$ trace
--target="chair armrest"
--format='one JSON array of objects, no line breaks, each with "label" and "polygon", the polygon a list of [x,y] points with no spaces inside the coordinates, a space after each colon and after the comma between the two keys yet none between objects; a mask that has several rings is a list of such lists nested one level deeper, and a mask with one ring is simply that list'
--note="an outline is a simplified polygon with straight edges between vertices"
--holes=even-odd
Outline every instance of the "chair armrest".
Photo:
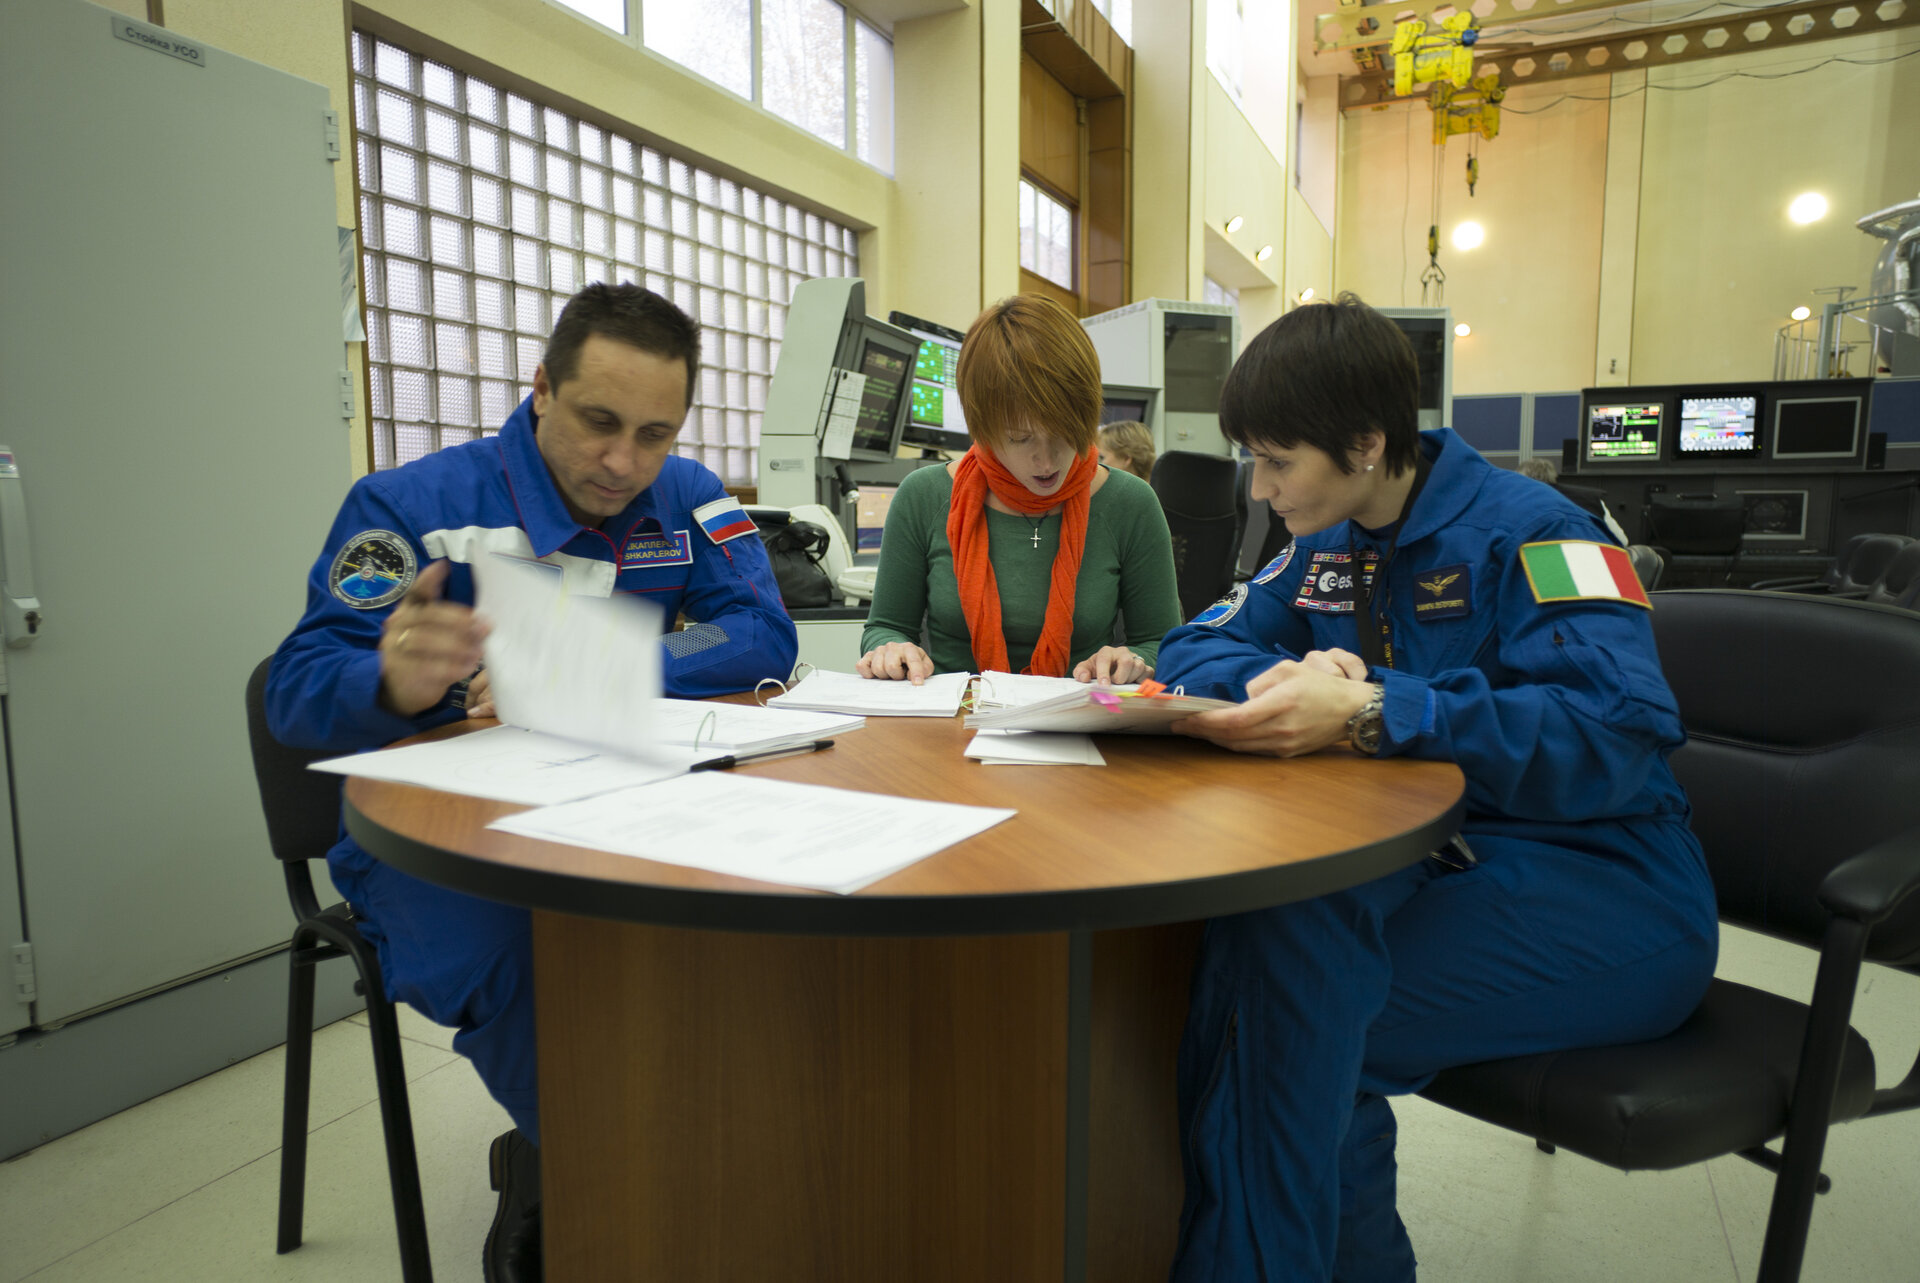
[{"label": "chair armrest", "polygon": [[1909,894],[1920,888],[1920,826],[1905,831],[1843,861],[1829,872],[1819,888],[1819,900],[1831,913],[1873,926],[1895,910]]},{"label": "chair armrest", "polygon": [[1747,586],[1750,591],[1808,592],[1824,590],[1824,582],[1817,579],[1795,578],[1758,581]]}]

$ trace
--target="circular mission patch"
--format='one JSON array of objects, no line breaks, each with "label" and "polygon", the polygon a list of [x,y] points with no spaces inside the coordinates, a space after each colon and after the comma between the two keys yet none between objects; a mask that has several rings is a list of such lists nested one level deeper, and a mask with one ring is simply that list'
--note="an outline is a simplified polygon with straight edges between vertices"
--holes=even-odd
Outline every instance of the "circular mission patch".
[{"label": "circular mission patch", "polygon": [[336,598],[354,609],[367,610],[387,605],[402,597],[417,577],[416,559],[409,542],[391,531],[376,529],[362,532],[346,541],[335,555],[328,573],[329,589]]}]

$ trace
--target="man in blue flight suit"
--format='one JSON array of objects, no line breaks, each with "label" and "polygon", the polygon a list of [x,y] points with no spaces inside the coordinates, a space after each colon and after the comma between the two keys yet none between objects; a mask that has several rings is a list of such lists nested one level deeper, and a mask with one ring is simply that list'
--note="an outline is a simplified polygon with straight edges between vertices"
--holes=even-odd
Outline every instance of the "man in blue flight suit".
[{"label": "man in blue flight suit", "polygon": [[[796,659],[796,633],[752,524],[710,471],[671,452],[690,406],[699,357],[698,326],[672,303],[640,287],[594,285],[571,300],[554,329],[532,391],[495,437],[453,447],[355,483],[311,572],[307,612],[273,658],[266,705],[273,734],[290,746],[347,751],[372,748],[465,716],[492,715],[481,658],[486,622],[474,610],[473,561],[491,551],[537,559],[560,567],[573,591],[591,594],[633,593],[696,622],[666,637],[663,676],[667,695],[697,697],[749,689],[764,677],[787,677]],[[390,995],[459,1030],[453,1041],[517,1124],[491,1147],[491,1174],[501,1200],[483,1255],[488,1282],[540,1278],[538,1139],[529,916],[526,910],[450,892],[387,868],[345,836],[328,856],[332,876],[379,950]]]},{"label": "man in blue flight suit", "polygon": [[[1439,1069],[1486,1059],[1662,1036],[1694,1009],[1712,973],[1718,934],[1712,888],[1666,756],[1685,738],[1650,635],[1648,599],[1598,522],[1552,490],[1491,466],[1450,430],[1417,432],[1417,364],[1397,326],[1351,297],[1292,311],[1250,342],[1222,390],[1221,428],[1255,457],[1252,496],[1267,498],[1296,541],[1253,580],[1164,640],[1157,677],[1192,693],[1246,702],[1189,719],[1177,728],[1238,751],[1290,756],[1345,743],[1364,755],[1453,760],[1467,780],[1462,835],[1419,864],[1341,893],[1209,922],[1194,986],[1179,1078],[1187,1189],[1174,1279],[1186,1283],[1260,1279],[1398,1283],[1414,1278],[1414,1252],[1395,1209],[1394,1118],[1385,1096],[1419,1090]],[[1288,796],[1288,807],[1313,808],[1317,798]]]}]

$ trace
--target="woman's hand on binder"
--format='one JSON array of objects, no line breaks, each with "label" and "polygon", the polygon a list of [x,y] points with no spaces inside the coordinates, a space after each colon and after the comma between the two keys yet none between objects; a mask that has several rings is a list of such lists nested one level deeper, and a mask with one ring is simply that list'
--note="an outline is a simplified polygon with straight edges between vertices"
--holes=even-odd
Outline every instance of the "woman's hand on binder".
[{"label": "woman's hand on binder", "polygon": [[856,670],[860,676],[873,679],[890,680],[905,679],[917,686],[934,674],[934,666],[930,658],[919,646],[904,642],[895,642],[876,647],[858,660]]},{"label": "woman's hand on binder", "polygon": [[1108,646],[1102,648],[1073,668],[1072,675],[1076,681],[1120,685],[1136,683],[1152,677],[1153,667],[1127,647]]}]

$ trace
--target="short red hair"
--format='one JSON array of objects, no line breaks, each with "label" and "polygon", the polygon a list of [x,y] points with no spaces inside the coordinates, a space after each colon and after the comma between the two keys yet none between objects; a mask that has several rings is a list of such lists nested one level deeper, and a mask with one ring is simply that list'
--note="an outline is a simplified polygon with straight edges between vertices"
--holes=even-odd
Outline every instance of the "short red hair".
[{"label": "short red hair", "polygon": [[1091,340],[1077,318],[1058,302],[1037,294],[1019,294],[991,305],[978,317],[966,335],[959,355],[956,382],[970,436],[992,448],[999,449],[1014,430],[1024,426],[1069,445],[1078,456],[1095,447],[1103,400],[1099,361]]}]

